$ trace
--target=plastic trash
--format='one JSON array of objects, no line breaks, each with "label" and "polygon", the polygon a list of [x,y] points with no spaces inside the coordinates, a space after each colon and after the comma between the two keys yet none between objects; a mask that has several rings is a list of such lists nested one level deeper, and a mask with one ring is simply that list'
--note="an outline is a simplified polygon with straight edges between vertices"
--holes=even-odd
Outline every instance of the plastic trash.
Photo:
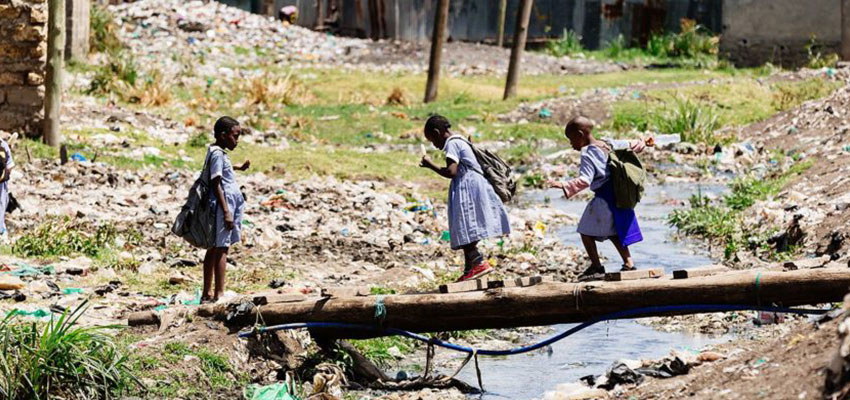
[{"label": "plastic trash", "polygon": [[449,231],[443,231],[439,240],[447,242],[451,240],[451,236]]},{"label": "plastic trash", "polygon": [[681,138],[680,134],[662,134],[654,137],[654,146],[661,147],[672,144],[679,143],[681,142]]},{"label": "plastic trash", "polygon": [[7,313],[7,317],[10,316],[31,316],[37,318],[44,318],[51,315],[51,311],[44,309],[39,309],[32,311],[28,311],[17,309],[13,309]]},{"label": "plastic trash", "polygon": [[550,118],[552,115],[552,111],[547,108],[542,108],[539,112],[539,114],[538,114],[540,118]]},{"label": "plastic trash", "polygon": [[194,298],[190,300],[186,300],[182,302],[185,305],[200,305],[201,293],[200,287],[195,289],[195,294]]},{"label": "plastic trash", "polygon": [[545,237],[547,226],[541,221],[536,221],[535,226],[534,224],[533,230],[535,233],[535,235],[541,238]]},{"label": "plastic trash", "polygon": [[24,276],[53,275],[55,274],[55,267],[51,266],[37,267],[21,262],[18,263],[13,264],[18,267],[17,269],[5,272],[8,275],[21,277]]},{"label": "plastic trash", "polygon": [[70,156],[70,158],[71,160],[79,162],[83,162],[87,161],[87,158],[78,152],[75,153]]},{"label": "plastic trash", "polygon": [[81,288],[65,288],[63,289],[62,290],[62,294],[67,295],[77,294],[81,294],[85,291]]},{"label": "plastic trash", "polygon": [[343,228],[340,232],[342,236],[346,237],[349,236],[350,232],[348,228]]},{"label": "plastic trash", "polygon": [[264,386],[254,385],[250,385],[246,387],[243,394],[246,400],[300,400],[299,398],[290,393],[289,386],[285,383],[277,383]]}]

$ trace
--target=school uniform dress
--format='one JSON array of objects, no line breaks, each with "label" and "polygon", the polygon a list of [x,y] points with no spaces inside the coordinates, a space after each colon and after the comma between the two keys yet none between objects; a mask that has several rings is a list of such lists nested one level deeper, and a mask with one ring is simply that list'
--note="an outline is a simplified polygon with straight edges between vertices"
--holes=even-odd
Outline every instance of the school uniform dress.
[{"label": "school uniform dress", "polygon": [[211,145],[208,151],[208,155],[210,168],[211,180],[217,177],[221,177],[221,184],[225,201],[227,202],[228,210],[232,213],[234,221],[234,229],[227,229],[224,223],[224,213],[218,203],[218,199],[214,192],[210,195],[210,200],[216,212],[216,240],[215,247],[229,247],[241,240],[241,223],[244,210],[245,200],[238,186],[235,181],[235,174],[230,159],[223,149],[215,145]]},{"label": "school uniform dress", "polygon": [[501,200],[495,192],[492,186],[483,175],[483,171],[467,141],[458,135],[454,135],[448,139],[443,149],[447,159],[454,161],[458,164],[456,176],[451,181],[448,197],[448,213],[449,229],[451,237],[451,249],[456,250],[465,245],[488,238],[506,235],[510,233],[510,226],[506,211]]},{"label": "school uniform dress", "polygon": [[[5,222],[5,215],[9,200],[8,181],[0,183],[0,234],[4,234],[7,230]],[[8,144],[5,140],[0,139],[0,149],[5,153],[6,161],[5,166],[0,166],[0,168],[6,168],[11,169],[15,165],[12,158],[12,153]]]},{"label": "school uniform dress", "polygon": [[[600,241],[617,237],[625,247],[643,240],[634,210],[617,208],[614,198],[613,187],[607,167],[608,154],[597,146],[592,144],[581,148],[581,159],[578,179],[583,180],[596,195],[588,204],[582,215],[577,228],[578,233],[592,237]],[[628,141],[613,140],[608,142],[616,149],[628,147]]]}]

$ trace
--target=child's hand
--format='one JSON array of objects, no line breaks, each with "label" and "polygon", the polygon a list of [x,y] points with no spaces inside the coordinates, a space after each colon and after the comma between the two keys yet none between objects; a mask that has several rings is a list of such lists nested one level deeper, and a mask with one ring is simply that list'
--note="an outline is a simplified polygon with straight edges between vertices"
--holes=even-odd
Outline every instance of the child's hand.
[{"label": "child's hand", "polygon": [[425,168],[431,168],[433,164],[431,160],[429,159],[427,155],[424,155],[421,160],[419,164],[420,167]]},{"label": "child's hand", "polygon": [[640,140],[635,140],[630,142],[630,148],[633,152],[638,153],[640,153],[645,149],[646,145],[644,140],[642,139],[638,139]]},{"label": "child's hand", "polygon": [[249,169],[250,165],[250,160],[246,160],[241,166],[237,168],[237,169],[241,171],[245,171]]},{"label": "child's hand", "polygon": [[232,213],[228,211],[224,213],[224,218],[223,216],[225,228],[228,230],[231,230],[235,228],[234,218],[233,217]]}]

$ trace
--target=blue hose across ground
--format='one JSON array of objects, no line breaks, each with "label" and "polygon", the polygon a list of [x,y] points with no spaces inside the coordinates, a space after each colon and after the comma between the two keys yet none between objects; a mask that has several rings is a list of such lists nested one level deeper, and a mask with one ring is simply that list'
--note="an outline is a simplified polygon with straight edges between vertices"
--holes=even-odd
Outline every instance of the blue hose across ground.
[{"label": "blue hose across ground", "polygon": [[684,312],[697,313],[743,311],[749,310],[781,313],[821,315],[831,311],[826,309],[807,309],[746,305],[722,305],[701,304],[697,305],[679,305],[657,306],[638,308],[615,312],[591,319],[567,330],[536,343],[526,346],[505,350],[476,349],[447,342],[434,338],[395,328],[382,328],[372,325],[329,322],[314,322],[294,323],[263,327],[256,327],[250,331],[240,333],[239,337],[247,337],[260,333],[281,330],[288,330],[306,328],[346,329],[369,331],[391,336],[402,336],[448,349],[471,354],[494,356],[505,356],[525,353],[546,347],[595,324],[600,322],[631,317],[638,315],[659,314],[674,312]]}]

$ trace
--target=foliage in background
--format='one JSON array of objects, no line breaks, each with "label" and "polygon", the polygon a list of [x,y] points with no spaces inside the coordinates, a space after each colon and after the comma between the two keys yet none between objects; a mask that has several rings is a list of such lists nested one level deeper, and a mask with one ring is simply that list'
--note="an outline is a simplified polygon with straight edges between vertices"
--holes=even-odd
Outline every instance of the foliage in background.
[{"label": "foliage in background", "polygon": [[[813,163],[809,160],[792,164],[786,171],[767,177],[748,176],[739,178],[730,184],[731,192],[717,201],[713,201],[701,193],[691,196],[689,209],[676,209],[668,218],[668,223],[678,229],[681,233],[700,236],[712,242],[724,246],[724,254],[727,259],[743,248],[754,250],[767,248],[767,236],[764,231],[771,227],[758,227],[762,229],[745,229],[742,222],[742,213],[757,201],[768,199],[778,194],[789,181],[811,167]],[[778,252],[768,251],[774,257],[784,256]]]},{"label": "foliage in background", "polygon": [[116,399],[137,384],[130,371],[126,356],[121,353],[111,337],[104,330],[118,328],[113,326],[83,327],[74,325],[86,309],[86,301],[78,307],[44,324],[21,322],[13,316],[8,316],[0,322],[0,397],[12,400],[60,398],[89,399]]},{"label": "foliage in background", "polygon": [[118,26],[115,22],[115,18],[113,14],[103,6],[99,4],[92,4],[90,11],[90,34],[89,38],[90,52],[115,52],[124,48],[124,47],[117,35]]},{"label": "foliage in background", "polygon": [[55,218],[48,219],[38,227],[28,230],[17,239],[12,249],[14,253],[23,257],[50,257],[69,256],[81,254],[91,257],[97,257],[104,250],[113,243],[118,233],[115,227],[111,225],[103,225],[93,226],[68,218]]},{"label": "foliage in background", "polygon": [[809,43],[805,46],[808,56],[807,67],[809,68],[818,69],[827,67],[831,68],[835,67],[840,59],[839,55],[835,53],[822,53],[823,44],[819,42],[814,34],[811,35]]},{"label": "foliage in background", "polygon": [[705,105],[683,98],[677,98],[661,112],[652,114],[652,124],[655,130],[661,133],[680,133],[683,141],[694,143],[714,144],[718,142],[713,132],[721,127],[716,108],[709,105]]},{"label": "foliage in background", "polygon": [[581,43],[581,36],[572,30],[564,29],[562,36],[557,39],[549,40],[546,44],[546,51],[551,55],[557,57],[569,56],[570,55],[582,52],[584,49]]},{"label": "foliage in background", "polygon": [[[644,47],[631,45],[622,34],[607,42],[601,50],[590,52],[590,56],[618,61],[658,63],[662,65],[666,63],[689,67],[704,68],[714,68],[721,67],[725,63],[718,62],[719,38],[693,20],[687,19],[682,19],[680,32],[674,33],[652,34]],[[547,50],[552,53],[551,47],[556,49],[566,44],[564,38],[548,42]]]}]

